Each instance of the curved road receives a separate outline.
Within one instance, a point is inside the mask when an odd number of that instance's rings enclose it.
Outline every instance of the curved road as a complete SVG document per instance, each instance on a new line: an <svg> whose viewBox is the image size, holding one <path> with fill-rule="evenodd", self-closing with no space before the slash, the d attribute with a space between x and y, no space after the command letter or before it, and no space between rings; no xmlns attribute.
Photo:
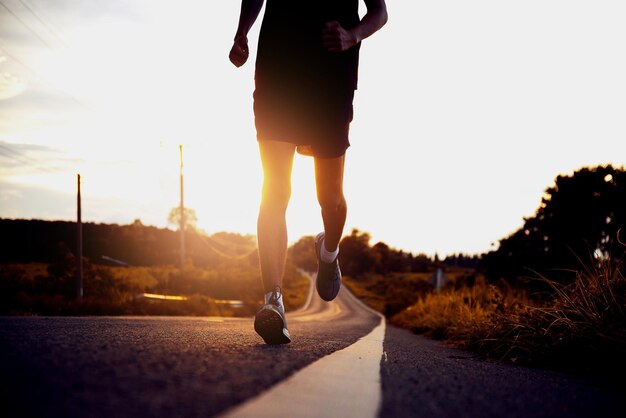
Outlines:
<svg viewBox="0 0 626 418"><path fill-rule="evenodd" d="M268 346L253 332L252 319L226 318L158 317L0 317L0 370L2 411L10 411L9 416L116 417L159 416L178 416L205 417L217 414L263 391L320 358L350 345L369 332L380 319L364 309L345 289L333 303L325 303L316 295L310 299L307 308L287 315L289 328L294 340L290 345Z"/></svg>
<svg viewBox="0 0 626 418"><path fill-rule="evenodd" d="M268 346L252 331L252 319L168 317L0 317L0 371L2 416L81 417L205 417L237 411L268 389L303 388L290 381L318 365L324 368L325 360L352 349L357 341L375 328L381 319L362 306L344 287L336 301L327 304L313 294L305 309L288 314L289 327L294 340L290 345ZM442 344L387 326L380 368L382 399L379 416L386 417L559 417L626 416L624 394L561 374L482 361L465 352L446 348ZM259 407L252 416L277 416ZM308 410L297 415L312 416Z"/></svg>

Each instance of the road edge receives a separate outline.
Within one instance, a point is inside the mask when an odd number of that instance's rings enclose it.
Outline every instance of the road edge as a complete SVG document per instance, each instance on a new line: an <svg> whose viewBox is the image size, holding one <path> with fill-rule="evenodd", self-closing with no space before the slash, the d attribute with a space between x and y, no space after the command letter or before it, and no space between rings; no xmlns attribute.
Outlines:
<svg viewBox="0 0 626 418"><path fill-rule="evenodd" d="M386 324L385 318L381 314L367 306L352 294L346 287L341 289L367 311L379 317L380 321L369 333L351 345L319 359L266 391L231 409L220 415L221 418L232 418L265 416L280 417L310 417L331 416L354 417L377 417L382 407L381 364Z"/></svg>

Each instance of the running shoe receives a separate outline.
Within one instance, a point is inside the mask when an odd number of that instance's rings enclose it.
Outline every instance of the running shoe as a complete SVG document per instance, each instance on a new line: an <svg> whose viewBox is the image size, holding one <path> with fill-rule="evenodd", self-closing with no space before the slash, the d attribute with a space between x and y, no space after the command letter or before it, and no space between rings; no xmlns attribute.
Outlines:
<svg viewBox="0 0 626 418"><path fill-rule="evenodd" d="M279 300L281 296L281 290L279 286L276 286L273 291L267 303L255 314L254 330L262 337L266 344L273 344L271 345L291 343L291 338L287 326L284 309Z"/></svg>
<svg viewBox="0 0 626 418"><path fill-rule="evenodd" d="M325 263L321 258L321 246L323 245L324 237L324 231L315 237L315 247L318 264L318 270L316 278L316 286L319 296L326 301L332 301L337 295L341 286L341 274L337 257L332 263Z"/></svg>

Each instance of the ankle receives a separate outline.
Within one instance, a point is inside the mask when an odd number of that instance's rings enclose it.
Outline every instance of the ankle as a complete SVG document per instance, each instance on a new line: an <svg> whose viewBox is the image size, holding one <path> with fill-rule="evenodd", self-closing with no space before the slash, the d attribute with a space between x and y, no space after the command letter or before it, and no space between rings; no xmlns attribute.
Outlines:
<svg viewBox="0 0 626 418"><path fill-rule="evenodd" d="M281 290L280 286L276 285L273 290L265 293L265 304L269 304L273 297L275 296L277 305L284 309L282 289Z"/></svg>
<svg viewBox="0 0 626 418"><path fill-rule="evenodd" d="M326 248L326 244L324 239L322 243L320 250L320 257L323 262L327 263L331 263L335 261L338 255L339 251L338 245L334 250L330 251Z"/></svg>

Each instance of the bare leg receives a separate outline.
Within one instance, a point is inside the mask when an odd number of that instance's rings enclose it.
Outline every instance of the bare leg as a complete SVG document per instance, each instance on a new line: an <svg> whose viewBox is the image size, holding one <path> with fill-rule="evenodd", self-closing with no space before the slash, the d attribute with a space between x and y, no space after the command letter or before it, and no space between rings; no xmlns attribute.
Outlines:
<svg viewBox="0 0 626 418"><path fill-rule="evenodd" d="M257 225L258 246L262 278L265 292L269 292L277 285L282 287L286 256L287 243L286 211L291 193L291 175L294 159L295 145L286 142L270 141L259 141L259 146L264 175L263 190Z"/></svg>
<svg viewBox="0 0 626 418"><path fill-rule="evenodd" d="M315 172L317 196L321 209L325 232L324 247L330 252L334 251L337 247L342 235L347 213L347 205L343 193L343 180L345 155L340 157L327 159L319 158L315 158Z"/></svg>

